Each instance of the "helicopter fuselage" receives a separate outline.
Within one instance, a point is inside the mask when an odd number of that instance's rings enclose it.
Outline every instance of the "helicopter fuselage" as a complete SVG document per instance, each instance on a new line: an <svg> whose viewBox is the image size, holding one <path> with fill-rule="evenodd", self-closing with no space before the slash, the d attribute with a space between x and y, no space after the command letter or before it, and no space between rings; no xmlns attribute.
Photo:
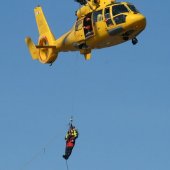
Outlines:
<svg viewBox="0 0 170 170"><path fill-rule="evenodd" d="M78 18L76 22L70 31L59 38L56 42L56 46L60 47L60 51L73 51L91 49L98 49L108 47L119 44L132 39L136 37L139 33L143 31L146 25L146 20L144 16L140 13L137 10L134 5L124 2L119 3L115 3L105 6L100 7L96 10ZM80 13L81 9L79 12Z"/></svg>

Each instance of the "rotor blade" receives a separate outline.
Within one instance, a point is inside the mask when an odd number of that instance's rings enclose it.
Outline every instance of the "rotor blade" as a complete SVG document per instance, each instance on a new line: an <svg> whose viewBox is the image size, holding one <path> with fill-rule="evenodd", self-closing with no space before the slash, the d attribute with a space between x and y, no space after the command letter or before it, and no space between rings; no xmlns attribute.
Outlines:
<svg viewBox="0 0 170 170"><path fill-rule="evenodd" d="M82 5L86 5L87 3L87 1L85 0L73 0L76 2L80 3Z"/></svg>

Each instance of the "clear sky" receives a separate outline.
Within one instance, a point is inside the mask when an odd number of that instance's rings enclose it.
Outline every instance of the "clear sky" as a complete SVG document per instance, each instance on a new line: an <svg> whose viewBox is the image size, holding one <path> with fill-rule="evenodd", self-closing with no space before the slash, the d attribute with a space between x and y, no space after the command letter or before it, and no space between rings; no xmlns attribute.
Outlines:
<svg viewBox="0 0 170 170"><path fill-rule="evenodd" d="M68 127L68 122L71 115L74 115L74 123L79 130L80 134L73 152L68 162L70 170L170 170L170 164L170 50L169 39L170 15L169 11L170 1L166 0L162 1L157 1L129 0L147 17L147 27L138 37L139 43L134 47L130 41L120 45L109 48L93 51L91 60L87 61L77 52L60 53L58 59L51 67L32 60L24 41L24 38L29 35L37 43L38 34L33 12L33 8L38 5L42 5L45 15L52 30L56 37L58 37L70 29L76 19L74 14L79 5L72 0L65 0L61 1L55 0L46 1L36 0L30 0L26 1L18 0L4 0L0 6L0 32L1 30L0 76L0 170L66 170L66 164L62 157L64 152L65 144L64 137Z"/></svg>

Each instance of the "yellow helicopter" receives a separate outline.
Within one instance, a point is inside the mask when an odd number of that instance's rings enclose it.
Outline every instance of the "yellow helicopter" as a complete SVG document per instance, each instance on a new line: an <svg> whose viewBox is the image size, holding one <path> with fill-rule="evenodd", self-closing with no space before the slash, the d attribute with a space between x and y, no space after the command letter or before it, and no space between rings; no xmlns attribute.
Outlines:
<svg viewBox="0 0 170 170"><path fill-rule="evenodd" d="M39 33L38 45L34 44L30 37L24 38L33 59L36 59L45 64L46 63L52 64L56 59L59 52L76 51L80 51L80 53L84 55L85 59L88 60L91 58L91 53L93 49L98 49L108 47L122 43L131 40L134 45L138 42L137 35L141 33L145 28L146 24L146 20L145 16L140 13L133 4L125 2L117 2L114 0L74 0L81 4L81 8L76 11L77 20L71 30L60 37L61 38L56 39L54 35L51 31L49 27L41 7L37 6L34 10L37 25Z"/></svg>

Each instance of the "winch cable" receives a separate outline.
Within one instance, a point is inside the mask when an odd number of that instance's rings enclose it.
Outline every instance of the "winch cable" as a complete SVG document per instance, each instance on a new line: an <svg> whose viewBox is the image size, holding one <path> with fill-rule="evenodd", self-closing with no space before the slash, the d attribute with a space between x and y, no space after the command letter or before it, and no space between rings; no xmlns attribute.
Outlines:
<svg viewBox="0 0 170 170"><path fill-rule="evenodd" d="M66 159L66 166L67 170L69 170L68 163Z"/></svg>

